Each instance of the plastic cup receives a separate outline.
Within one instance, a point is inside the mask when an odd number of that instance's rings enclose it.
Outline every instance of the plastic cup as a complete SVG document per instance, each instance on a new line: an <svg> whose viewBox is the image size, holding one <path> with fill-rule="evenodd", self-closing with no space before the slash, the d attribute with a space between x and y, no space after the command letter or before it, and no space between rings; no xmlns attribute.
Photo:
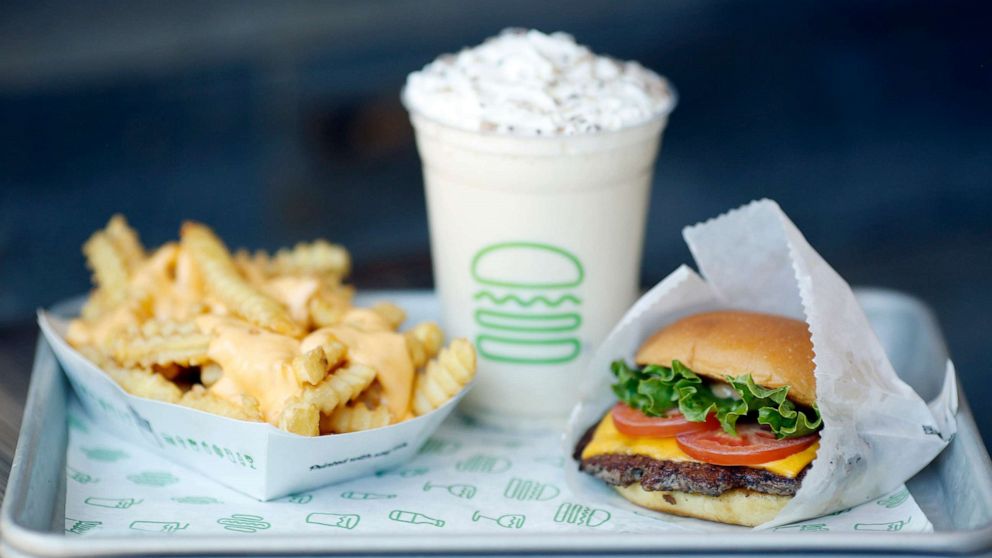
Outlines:
<svg viewBox="0 0 992 558"><path fill-rule="evenodd" d="M530 136L464 130L434 121L411 110L411 117L422 162L429 217L434 276L442 307L442 324L449 337L466 337L475 343L479 356L477 383L465 398L462 409L478 421L512 427L561 427L578 397L578 377L587 358L637 297L644 230L654 165L668 113L640 125L619 130L567 136Z"/></svg>

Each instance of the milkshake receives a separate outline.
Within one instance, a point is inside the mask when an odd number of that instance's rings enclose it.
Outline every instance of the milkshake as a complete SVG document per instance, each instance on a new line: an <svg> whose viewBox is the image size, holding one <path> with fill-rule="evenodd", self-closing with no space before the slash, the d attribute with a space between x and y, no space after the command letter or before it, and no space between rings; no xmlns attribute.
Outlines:
<svg viewBox="0 0 992 558"><path fill-rule="evenodd" d="M423 165L436 287L442 304L442 322L449 335L471 338L479 353L477 384L464 400L464 410L481 421L508 426L561 426L577 398L579 372L590 354L636 298L646 213L655 158L675 96L665 79L637 64L595 55L566 34L508 30L476 47L441 57L408 78L402 99L410 112Z"/></svg>

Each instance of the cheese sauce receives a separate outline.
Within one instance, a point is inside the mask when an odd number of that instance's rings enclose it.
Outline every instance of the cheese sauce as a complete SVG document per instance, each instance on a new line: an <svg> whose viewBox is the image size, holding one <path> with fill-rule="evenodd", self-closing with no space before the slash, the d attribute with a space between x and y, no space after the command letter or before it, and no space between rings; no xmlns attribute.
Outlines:
<svg viewBox="0 0 992 558"><path fill-rule="evenodd" d="M348 346L348 360L372 367L375 371L383 392L383 402L387 407L395 422L408 414L414 375L415 372L407 348L404 336L392 330L387 322L375 312L367 309L357 308L349 310L344 316L341 324L319 329L307 336L301 343L301 348L304 352L328 342L330 338L336 338Z"/></svg>
<svg viewBox="0 0 992 558"><path fill-rule="evenodd" d="M657 460L679 462L703 462L684 453L678 445L675 438L634 437L623 434L617 430L612 418L612 413L608 413L597 427L592 439L582 452L582 459L605 454L643 455ZM782 459L762 464L747 465L752 468L763 469L786 478L794 478L810 463L815 459L819 444L815 443L809 447Z"/></svg>

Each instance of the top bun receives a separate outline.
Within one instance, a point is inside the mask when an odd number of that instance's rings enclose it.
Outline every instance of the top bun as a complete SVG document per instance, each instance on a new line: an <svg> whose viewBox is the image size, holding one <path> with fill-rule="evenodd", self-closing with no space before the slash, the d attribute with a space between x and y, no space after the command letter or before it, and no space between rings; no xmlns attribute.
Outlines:
<svg viewBox="0 0 992 558"><path fill-rule="evenodd" d="M701 376L723 381L727 375L734 376L750 374L756 384L768 388L789 387L788 398L803 405L812 406L816 399L812 341L805 322L774 315L740 311L718 311L693 315L681 319L657 332L641 346L636 356L636 362L641 365L653 364L670 367L673 360L678 360Z"/></svg>

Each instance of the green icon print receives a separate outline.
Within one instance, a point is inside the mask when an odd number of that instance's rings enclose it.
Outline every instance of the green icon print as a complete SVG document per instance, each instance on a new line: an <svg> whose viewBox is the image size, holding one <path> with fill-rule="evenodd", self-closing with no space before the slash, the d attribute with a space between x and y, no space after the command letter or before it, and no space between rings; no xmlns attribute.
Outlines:
<svg viewBox="0 0 992 558"><path fill-rule="evenodd" d="M911 522L911 516L905 521L900 520L886 523L854 523L854 529L860 531L882 531L893 532L900 531Z"/></svg>
<svg viewBox="0 0 992 558"><path fill-rule="evenodd" d="M388 514L388 518L393 521L397 522L413 524L423 524L430 525L441 528L445 526L445 520L434 518L418 512L407 511L403 510L393 510Z"/></svg>
<svg viewBox="0 0 992 558"><path fill-rule="evenodd" d="M345 491L340 494L341 498L352 500L367 500L390 499L396 498L396 494L390 494L355 491Z"/></svg>
<svg viewBox="0 0 992 558"><path fill-rule="evenodd" d="M67 466L67 477L81 484L91 484L99 482L99 479L76 469L70 466Z"/></svg>
<svg viewBox="0 0 992 558"><path fill-rule="evenodd" d="M503 242L483 247L472 259L470 273L479 287L473 296L476 306L472 315L480 331L475 340L480 357L492 361L516 364L546 365L568 363L581 353L582 344L575 334L582 324L582 316L574 308L581 306L581 300L573 291L584 281L584 269L578 258L569 251L549 244L534 242Z"/></svg>
<svg viewBox="0 0 992 558"><path fill-rule="evenodd" d="M419 450L420 454L450 455L458 451L461 447L461 443L456 441L451 441L435 438L429 438Z"/></svg>
<svg viewBox="0 0 992 558"><path fill-rule="evenodd" d="M508 483L504 491L504 497L520 501L547 501L556 498L560 492L556 486L549 484L541 483L537 481L522 479L514 477Z"/></svg>
<svg viewBox="0 0 992 558"><path fill-rule="evenodd" d="M773 531L788 531L811 532L825 532L830 530L825 523L816 523L814 524L797 524L775 527Z"/></svg>
<svg viewBox="0 0 992 558"><path fill-rule="evenodd" d="M472 485L464 484L455 484L449 485L433 484L429 481L423 485L423 491L428 492L435 488L443 488L451 495L458 498L471 499L477 494L477 487Z"/></svg>
<svg viewBox="0 0 992 558"><path fill-rule="evenodd" d="M83 453L91 460L107 462L115 462L130 457L127 453L117 449L101 448L82 448Z"/></svg>
<svg viewBox="0 0 992 558"><path fill-rule="evenodd" d="M78 520L66 516L64 532L77 535L82 535L99 527L103 523L99 521Z"/></svg>
<svg viewBox="0 0 992 558"><path fill-rule="evenodd" d="M254 533L261 530L266 530L270 528L271 524L265 521L263 517L249 514L232 514L231 516L218 519L217 523L224 526L226 530L242 533Z"/></svg>
<svg viewBox="0 0 992 558"><path fill-rule="evenodd" d="M509 460L504 458L490 455L481 454L477 454L456 463L456 470L463 472L490 473L501 473L509 470L512 464Z"/></svg>
<svg viewBox="0 0 992 558"><path fill-rule="evenodd" d="M134 521L129 525L129 529L137 531L163 533L174 533L178 531L188 529L189 523L180 523L176 521L167 522L159 521Z"/></svg>
<svg viewBox="0 0 992 558"><path fill-rule="evenodd" d="M884 498L877 500L875 504L891 509L897 507L904 503L909 497L909 493L908 489L904 487L903 489Z"/></svg>
<svg viewBox="0 0 992 558"><path fill-rule="evenodd" d="M84 501L84 503L92 506L117 509L127 509L142 502L144 500L131 498L113 498L87 497Z"/></svg>
<svg viewBox="0 0 992 558"><path fill-rule="evenodd" d="M170 498L175 502L183 504L203 505L218 504L222 504L222 501L210 496L185 496L181 497L176 497Z"/></svg>
<svg viewBox="0 0 992 558"><path fill-rule="evenodd" d="M522 528L525 522L526 516L521 514L506 514L495 517L485 516L479 511L473 512L472 521L477 522L481 519L491 520L501 527L518 529Z"/></svg>
<svg viewBox="0 0 992 558"><path fill-rule="evenodd" d="M592 508L581 504L565 502L561 504L557 509L553 518L556 523L562 523L578 525L589 527L597 527L607 522L611 518L611 514L607 511L602 509Z"/></svg>
<svg viewBox="0 0 992 558"><path fill-rule="evenodd" d="M87 424L78 417L71 414L67 416L67 423L70 429L77 430L84 433L88 433L89 431Z"/></svg>
<svg viewBox="0 0 992 558"><path fill-rule="evenodd" d="M306 523L311 524L329 527L341 528L350 530L355 528L360 523L360 516L356 514L320 513L310 513L306 518Z"/></svg>
<svg viewBox="0 0 992 558"><path fill-rule="evenodd" d="M284 499L286 502L296 504L306 504L312 501L314 497L310 494L304 493L294 493L286 496Z"/></svg>
<svg viewBox="0 0 992 558"><path fill-rule="evenodd" d="M128 475L127 479L133 483L140 485L146 486L163 487L177 483L180 479L168 472L164 471L143 471L136 474Z"/></svg>

